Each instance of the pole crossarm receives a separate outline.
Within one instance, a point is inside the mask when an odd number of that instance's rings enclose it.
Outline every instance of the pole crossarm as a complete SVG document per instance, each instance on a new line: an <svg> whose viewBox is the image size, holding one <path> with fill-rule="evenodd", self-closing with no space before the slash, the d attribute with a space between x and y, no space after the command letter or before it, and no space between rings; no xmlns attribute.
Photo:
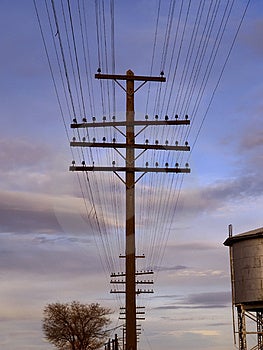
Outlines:
<svg viewBox="0 0 263 350"><path fill-rule="evenodd" d="M126 96L128 96L133 97L135 93L136 92L149 81L161 82L165 82L166 78L162 76L157 77L149 76L135 76L133 72L130 70L128 70L126 75L107 74L103 74L99 73L100 74L95 74L95 78L98 79L108 79L113 80L126 92ZM143 81L143 82L140 86L135 89L134 90L134 85L131 90L130 87L128 88L129 83L130 83L134 84L134 81ZM126 82L126 88L125 88L117 81L119 80L125 80Z"/></svg>
<svg viewBox="0 0 263 350"><path fill-rule="evenodd" d="M186 151L190 151L190 147L186 145L187 146L171 145L161 145L137 144L133 143L135 144L128 145L125 143L119 143L113 142L115 143L100 142L96 142L76 141L72 141L71 143L70 141L70 146L75 147L88 147L109 148L123 148L128 149L126 148L140 149L149 150L147 149L160 150L165 150Z"/></svg>
<svg viewBox="0 0 263 350"><path fill-rule="evenodd" d="M69 126L74 129L79 128L86 128L107 127L113 127L130 126L134 125L135 126L160 126L165 125L169 126L176 125L190 125L190 120L186 119L174 119L170 120L157 120L159 121L153 120L139 120L135 121L132 124L125 121L115 121L109 122L105 121L101 122L92 122L73 123Z"/></svg>
<svg viewBox="0 0 263 350"><path fill-rule="evenodd" d="M142 315L146 313L144 312L140 312L136 311L136 314ZM125 310L124 312L120 312L120 315L126 315L126 314Z"/></svg>
<svg viewBox="0 0 263 350"><path fill-rule="evenodd" d="M94 172L96 171L100 171L127 172L131 171L134 172L141 172L145 173L149 172L154 173L189 173L191 172L190 168L184 167L186 168L173 167L175 168L163 167L112 167L104 166L99 167L93 166L77 166L73 165L69 167L70 172L71 171L81 171L85 172L90 171Z"/></svg>
<svg viewBox="0 0 263 350"><path fill-rule="evenodd" d="M106 74L102 74L98 73L100 74L95 74L95 78L98 79L104 79L119 80L123 80L128 81L126 80L135 81L148 81L163 82L167 81L165 77L144 76L130 75L128 74L124 75Z"/></svg>
<svg viewBox="0 0 263 350"><path fill-rule="evenodd" d="M136 277L138 275L153 274L154 274L154 271L152 270L143 270L141 271L136 271L135 273ZM120 272L118 273L111 273L110 277L119 277L126 276L126 273L124 272ZM144 307L136 307L139 308L146 308Z"/></svg>
<svg viewBox="0 0 263 350"><path fill-rule="evenodd" d="M152 289L137 289L135 292L136 294L140 294L144 293L145 294L150 293L154 293L154 290ZM112 290L111 288L110 293L125 293L125 290L113 289Z"/></svg>

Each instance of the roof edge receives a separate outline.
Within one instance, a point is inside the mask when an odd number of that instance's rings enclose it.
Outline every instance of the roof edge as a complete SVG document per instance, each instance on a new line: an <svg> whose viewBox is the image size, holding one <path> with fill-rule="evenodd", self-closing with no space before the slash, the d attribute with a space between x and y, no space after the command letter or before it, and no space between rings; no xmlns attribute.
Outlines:
<svg viewBox="0 0 263 350"><path fill-rule="evenodd" d="M236 242L243 240L254 239L258 238L263 237L263 227L256 229L239 234L234 236L230 236L225 240L223 244L226 246L231 246Z"/></svg>

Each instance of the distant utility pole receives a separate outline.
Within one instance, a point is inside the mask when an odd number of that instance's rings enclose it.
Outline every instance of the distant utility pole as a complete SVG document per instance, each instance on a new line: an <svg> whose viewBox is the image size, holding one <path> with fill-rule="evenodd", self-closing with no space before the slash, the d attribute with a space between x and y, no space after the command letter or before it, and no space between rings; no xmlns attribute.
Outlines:
<svg viewBox="0 0 263 350"><path fill-rule="evenodd" d="M115 334L115 338L113 339L109 339L107 343L104 345L104 349L107 350L119 350L119 344L117 334Z"/></svg>
<svg viewBox="0 0 263 350"><path fill-rule="evenodd" d="M126 143L88 142L84 141L82 142L74 141L69 144L74 147L91 147L120 149L123 148L126 150L125 167L109 166L88 166L84 164L81 167L74 164L70 167L70 171L112 171L120 178L117 172L125 172L126 176L124 181L126 188L126 245L125 260L126 270L124 274L111 274L113 278L125 277L125 280L111 281L117 283L125 283L125 291L111 291L117 293L124 292L126 297L125 308L126 330L126 350L136 350L137 346L136 313L136 295L142 293L153 293L153 290L136 289L136 284L150 284L154 281L139 281L136 279L138 275L154 273L151 271L146 271L140 272L136 271L136 259L142 256L136 256L135 241L135 185L137 181L135 179L135 173L141 173L139 180L145 173L152 172L177 173L190 173L189 167L181 168L177 165L174 167L136 167L135 162L135 149L140 149L144 151L151 149L154 150L163 150L190 151L189 145L179 146L180 145L139 144L135 143L135 126L141 126L143 129L151 125L186 125L191 123L188 119L181 120L177 119L169 120L167 116L164 120L159 120L149 121L147 118L144 122L140 120L136 121L134 117L135 113L134 108L134 94L147 82L165 82L165 77L136 76L130 69L124 75L95 74L95 78L100 79L110 79L115 81L126 93L126 121L99 122L93 123L84 122L79 124L75 121L71 126L73 128L115 127L126 126ZM134 81L140 81L142 82L137 89L134 89ZM121 85L118 81L126 81L126 88Z"/></svg>

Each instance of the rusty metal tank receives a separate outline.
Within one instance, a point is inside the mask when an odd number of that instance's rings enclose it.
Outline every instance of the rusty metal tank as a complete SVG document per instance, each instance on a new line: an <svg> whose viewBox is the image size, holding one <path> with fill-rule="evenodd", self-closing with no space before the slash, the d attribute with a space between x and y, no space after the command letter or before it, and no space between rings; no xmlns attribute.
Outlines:
<svg viewBox="0 0 263 350"><path fill-rule="evenodd" d="M232 283L233 304L237 305L242 304L246 310L254 311L263 310L263 227L258 229L257 229L233 236L231 234L224 243L224 245L229 246L230 250L231 277Z"/></svg>

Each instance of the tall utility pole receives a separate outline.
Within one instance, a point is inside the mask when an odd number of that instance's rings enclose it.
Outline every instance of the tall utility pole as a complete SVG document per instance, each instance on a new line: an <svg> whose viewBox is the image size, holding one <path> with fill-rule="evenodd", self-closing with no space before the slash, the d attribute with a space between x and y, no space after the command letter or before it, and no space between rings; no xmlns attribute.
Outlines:
<svg viewBox="0 0 263 350"><path fill-rule="evenodd" d="M127 350L135 350L137 341L136 330L136 301L135 274L136 270L135 245L135 183L134 162L134 113L134 80L130 79L135 75L129 70L126 77L126 119L127 123L126 130L126 168L130 167L130 169L126 171L126 253L125 251L126 259L126 334L126 344L128 345Z"/></svg>
<svg viewBox="0 0 263 350"><path fill-rule="evenodd" d="M126 143L88 142L84 141L80 142L76 141L71 142L71 146L76 147L94 147L113 148L117 150L122 148L126 149L125 167L107 166L87 166L84 162L82 166L76 166L75 163L70 167L70 171L112 171L120 178L117 172L125 172L125 176L126 196L126 240L125 265L126 270L124 274L112 275L112 277L125 277L125 281L117 281L125 283L125 292L126 299L125 303L126 335L126 350L137 350L136 322L136 295L145 292L153 292L149 290L136 289L136 283L141 283L135 279L137 275L144 274L136 271L136 258L135 235L135 172L143 173L140 178L146 173L151 172L190 173L189 167L181 168L177 165L173 168L165 167L135 167L135 149L140 149L144 151L149 149L158 150L166 150L187 151L191 150L188 145L181 146L177 145L172 146L155 144L135 144L135 138L136 138L134 129L136 125L145 128L151 125L186 125L191 122L187 119L181 120L177 119L169 120L167 116L165 120L143 121L135 121L134 100L134 95L147 81L166 82L164 77L135 76L131 70L127 70L126 75L95 74L95 78L100 79L110 79L115 81L126 93L126 121L121 121L90 123L87 122L79 123L75 120L71 125L72 128L117 127L122 126L126 127ZM141 84L135 91L134 86L134 81L141 81ZM126 89L118 82L121 81L126 81Z"/></svg>

